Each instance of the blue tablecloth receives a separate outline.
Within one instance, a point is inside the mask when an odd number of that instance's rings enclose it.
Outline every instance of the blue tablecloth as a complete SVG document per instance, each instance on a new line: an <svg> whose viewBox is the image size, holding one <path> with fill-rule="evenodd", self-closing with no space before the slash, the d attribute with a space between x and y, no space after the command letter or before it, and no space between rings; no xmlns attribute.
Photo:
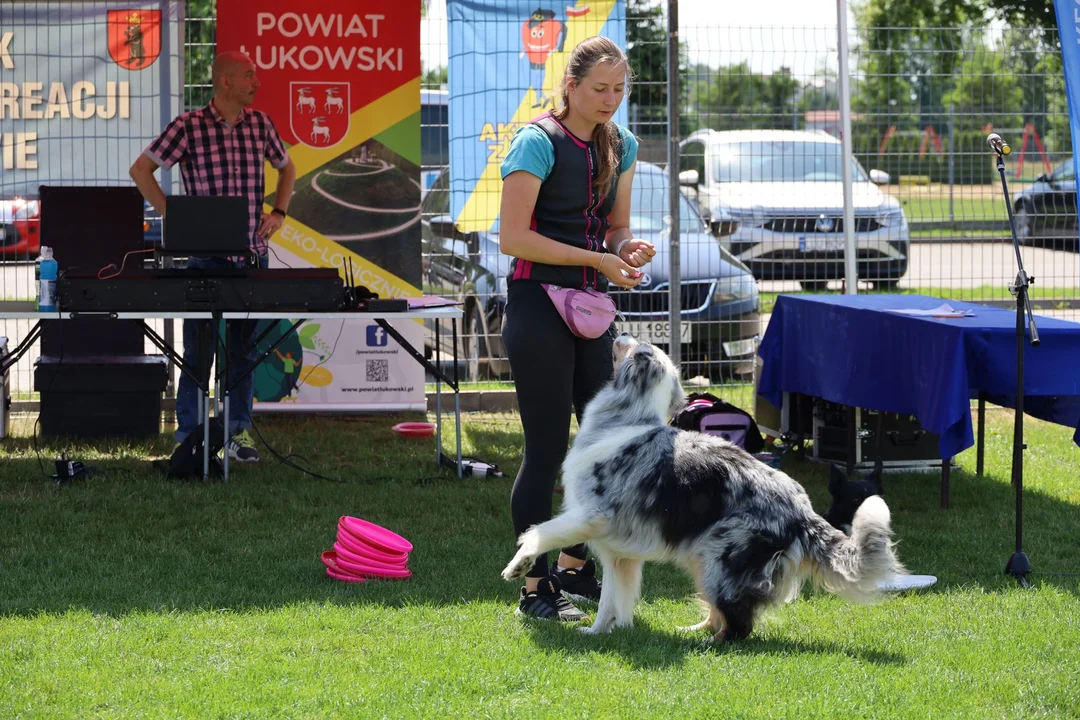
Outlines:
<svg viewBox="0 0 1080 720"><path fill-rule="evenodd" d="M779 408L784 392L795 392L851 406L915 416L925 429L940 435L940 455L946 460L974 444L969 400L981 391L993 403L1015 408L1016 362L1015 310L914 295L780 295L758 352L764 362L757 392ZM1078 429L1073 439L1080 445L1080 324L1036 315L1041 346L1032 348L1025 335L1024 413ZM901 315L888 309L932 309L945 303L957 309L974 309L975 316L949 319Z"/></svg>

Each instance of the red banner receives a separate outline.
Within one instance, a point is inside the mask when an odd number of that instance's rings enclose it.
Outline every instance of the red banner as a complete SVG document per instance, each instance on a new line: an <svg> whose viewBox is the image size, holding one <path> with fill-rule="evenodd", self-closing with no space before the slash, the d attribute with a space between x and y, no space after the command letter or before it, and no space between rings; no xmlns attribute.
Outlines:
<svg viewBox="0 0 1080 720"><path fill-rule="evenodd" d="M419 41L420 3L395 0L322 0L308 5L319 10L297 12L297 0L263 0L256 11L251 4L240 2L218 2L218 51L241 50L253 58L261 84L255 106L269 112L286 142L320 148L332 147L347 134L350 115L420 74Z"/></svg>
<svg viewBox="0 0 1080 720"><path fill-rule="evenodd" d="M418 296L422 279L420 223L420 3L416 0L217 0L217 51L243 51L254 61L260 85L254 107L267 112L287 145L297 173L296 183L283 226L272 238L271 267L332 266L348 276L384 298ZM268 405L287 410L326 409L425 409L423 369L371 321L351 319L306 324L254 372L256 409ZM424 327L411 322L400 330L414 347L424 346ZM267 196L272 203L277 177L268 172ZM274 342L272 333L263 345Z"/></svg>

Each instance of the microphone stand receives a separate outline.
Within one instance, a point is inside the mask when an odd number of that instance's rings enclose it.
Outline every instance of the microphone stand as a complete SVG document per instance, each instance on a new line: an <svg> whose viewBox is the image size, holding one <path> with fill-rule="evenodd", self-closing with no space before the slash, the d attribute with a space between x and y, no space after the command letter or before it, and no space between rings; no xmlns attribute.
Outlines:
<svg viewBox="0 0 1080 720"><path fill-rule="evenodd" d="M997 157L997 169L1001 179L1010 226L1018 270L1015 280L1007 288L1016 299L1017 379L1011 475L1016 494L1015 505L1015 550L1010 557L1005 568L1005 573L1015 577L1022 588L1028 588L1027 576L1032 572L1032 566L1023 549L1023 452L1025 448L1023 429L1024 397L1024 321L1026 316L1030 332L1030 342L1033 347L1039 346L1040 342L1029 298L1029 287L1036 279L1027 275L1024 268L1007 184L1002 149L994 147Z"/></svg>

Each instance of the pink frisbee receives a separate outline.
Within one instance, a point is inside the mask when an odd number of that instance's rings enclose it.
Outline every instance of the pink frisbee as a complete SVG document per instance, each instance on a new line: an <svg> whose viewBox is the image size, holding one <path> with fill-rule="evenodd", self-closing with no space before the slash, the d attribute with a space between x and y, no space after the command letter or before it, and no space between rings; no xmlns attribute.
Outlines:
<svg viewBox="0 0 1080 720"><path fill-rule="evenodd" d="M405 559L398 561L382 561L365 555L352 552L339 541L334 544L334 549L337 554L337 559L355 563L359 563L387 570L401 570L406 568L407 562Z"/></svg>
<svg viewBox="0 0 1080 720"><path fill-rule="evenodd" d="M321 554L320 558L322 562L327 568L339 571L340 569L337 565L336 552L332 550L330 551L325 551Z"/></svg>
<svg viewBox="0 0 1080 720"><path fill-rule="evenodd" d="M350 581L361 582L367 578L353 575L342 569L338 563L335 551L326 551L321 554L321 560L326 567L327 575L336 579Z"/></svg>
<svg viewBox="0 0 1080 720"><path fill-rule="evenodd" d="M411 438L419 438L430 437L434 435L436 429L434 424L423 422L405 422L392 426L393 430L404 437Z"/></svg>
<svg viewBox="0 0 1080 720"><path fill-rule="evenodd" d="M329 577L344 582L359 583L366 582L368 578L364 577L337 572L328 567L327 566L326 573Z"/></svg>
<svg viewBox="0 0 1080 720"><path fill-rule="evenodd" d="M408 554L395 552L389 553L379 549L359 539L345 531L339 531L336 541L351 553L372 559L381 562L390 564L407 562Z"/></svg>
<svg viewBox="0 0 1080 720"><path fill-rule="evenodd" d="M384 569L366 562L351 562L338 555L337 563L343 572L369 577L397 579L410 577L412 572L407 569Z"/></svg>
<svg viewBox="0 0 1080 720"><path fill-rule="evenodd" d="M403 537L387 529L359 518L348 516L342 516L339 521L339 531L344 530L359 539L385 552L394 553L407 553L413 551L413 545Z"/></svg>

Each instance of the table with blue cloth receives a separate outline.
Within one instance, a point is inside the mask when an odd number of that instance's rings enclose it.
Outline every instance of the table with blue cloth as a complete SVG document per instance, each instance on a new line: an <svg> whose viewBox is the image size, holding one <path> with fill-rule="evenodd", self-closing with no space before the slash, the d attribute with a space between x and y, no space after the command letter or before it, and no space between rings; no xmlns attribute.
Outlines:
<svg viewBox="0 0 1080 720"><path fill-rule="evenodd" d="M784 393L794 393L852 407L915 416L923 428L940 436L939 449L943 464L943 505L947 505L947 471L951 458L974 444L971 413L971 398L1015 408L1017 351L1015 310L917 295L881 295L779 295L758 353L762 361L757 393L777 408L782 408ZM1080 324L1036 315L1041 344L1033 348L1024 328L1024 410L1027 415L1078 429L1073 439L1080 445ZM945 304L957 310L972 310L975 316L955 318L904 315L894 310L929 310Z"/></svg>

